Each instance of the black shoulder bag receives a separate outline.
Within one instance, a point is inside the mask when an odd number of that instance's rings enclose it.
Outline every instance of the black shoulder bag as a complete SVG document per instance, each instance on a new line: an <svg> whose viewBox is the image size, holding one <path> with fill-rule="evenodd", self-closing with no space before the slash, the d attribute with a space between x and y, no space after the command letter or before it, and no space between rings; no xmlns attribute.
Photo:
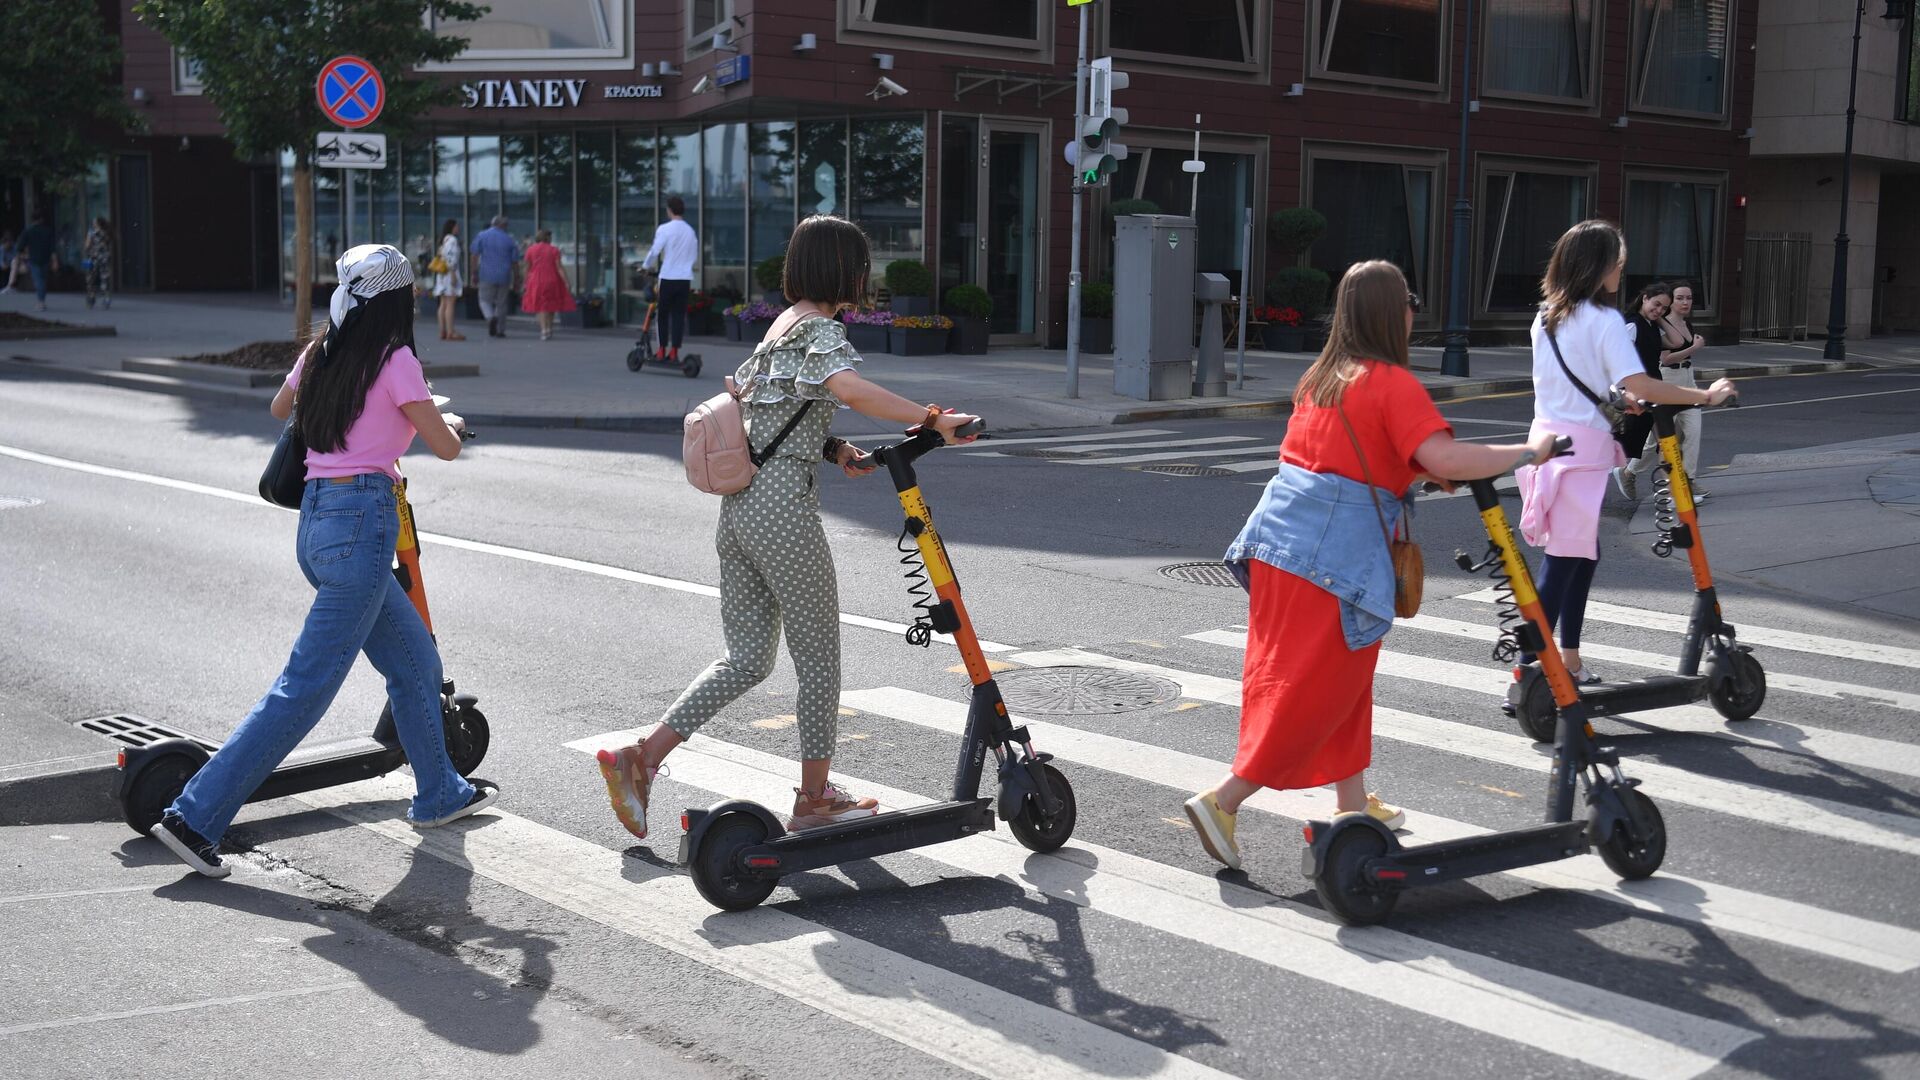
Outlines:
<svg viewBox="0 0 1920 1080"><path fill-rule="evenodd" d="M1610 398L1604 399L1596 394L1572 372L1562 354L1553 331L1543 323L1543 328L1557 360L1563 371L1579 392L1597 407L1608 422L1611 432L1617 437L1623 437L1629 414L1613 404Z"/></svg>
<svg viewBox="0 0 1920 1080"><path fill-rule="evenodd" d="M308 449L299 429L298 394L296 390L293 409L273 450L258 485L259 495L269 503L296 510L301 506L306 478L305 458Z"/></svg>

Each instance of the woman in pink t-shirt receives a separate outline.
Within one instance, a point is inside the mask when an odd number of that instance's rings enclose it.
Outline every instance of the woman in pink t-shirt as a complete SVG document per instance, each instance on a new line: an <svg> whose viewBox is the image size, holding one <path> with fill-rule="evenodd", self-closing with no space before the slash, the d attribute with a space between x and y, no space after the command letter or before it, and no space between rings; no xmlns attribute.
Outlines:
<svg viewBox="0 0 1920 1080"><path fill-rule="evenodd" d="M385 678L396 729L417 784L408 817L416 827L435 827L483 809L497 798L497 788L470 783L456 772L446 750L440 697L441 667L434 641L391 570L398 530L395 490L401 479L396 462L417 434L438 457L449 461L460 454L462 418L438 413L413 346L412 272L403 255L387 245L363 245L342 255L327 334L308 345L270 406L274 417L286 420L298 404L298 426L307 446L307 481L300 510L296 558L317 595L287 663L272 687L172 804L151 833L197 872L216 879L230 873L218 854L219 841L239 808L323 716L362 650Z"/></svg>

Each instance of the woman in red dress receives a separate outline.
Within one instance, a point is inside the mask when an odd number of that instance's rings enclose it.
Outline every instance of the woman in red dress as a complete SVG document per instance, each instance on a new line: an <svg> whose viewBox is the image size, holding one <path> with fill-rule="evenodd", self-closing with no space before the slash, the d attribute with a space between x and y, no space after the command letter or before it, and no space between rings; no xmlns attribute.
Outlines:
<svg viewBox="0 0 1920 1080"><path fill-rule="evenodd" d="M550 340L555 312L573 312L576 308L561 262L561 252L551 242L552 230L542 228L535 233L535 242L526 249L526 279L521 301L522 311L536 315L540 328L541 340Z"/></svg>
<svg viewBox="0 0 1920 1080"><path fill-rule="evenodd" d="M1408 371L1408 341L1418 303L1399 269L1387 261L1372 261L1351 267L1339 285L1327 346L1300 381L1280 454L1282 465L1226 561L1244 576L1250 598L1240 737L1231 771L1215 788L1188 799L1185 810L1209 855L1233 869L1241 865L1234 832L1241 803L1262 788L1295 789L1334 785L1339 813L1364 812L1397 829L1406 815L1366 791L1364 771L1371 760L1372 684L1380 643L1392 616L1393 578L1381 516L1391 528L1410 489L1421 480L1484 478L1551 454L1551 433L1526 444L1492 445L1458 442L1419 381Z"/></svg>

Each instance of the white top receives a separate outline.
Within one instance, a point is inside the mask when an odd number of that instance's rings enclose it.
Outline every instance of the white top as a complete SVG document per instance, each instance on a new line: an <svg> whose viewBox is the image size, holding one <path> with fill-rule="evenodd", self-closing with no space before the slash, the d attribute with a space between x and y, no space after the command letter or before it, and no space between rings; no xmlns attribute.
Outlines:
<svg viewBox="0 0 1920 1080"><path fill-rule="evenodd" d="M659 227L643 264L650 267L658 257L660 264L660 277L664 280L691 280L698 257L698 242L694 229L683 220L671 219Z"/></svg>
<svg viewBox="0 0 1920 1080"><path fill-rule="evenodd" d="M447 272L434 275L431 293L435 296L459 296L463 290L464 280L460 271L461 261L461 245L456 235L449 233L443 237L438 253L448 267Z"/></svg>
<svg viewBox="0 0 1920 1080"><path fill-rule="evenodd" d="M1632 375L1644 373L1627 324L1617 312L1589 301L1579 304L1561 320L1554 333L1566 365L1591 392L1605 399L1610 388ZM1606 429L1610 425L1602 412L1569 379L1557 359L1544 331L1544 313L1536 317L1531 328L1536 420Z"/></svg>

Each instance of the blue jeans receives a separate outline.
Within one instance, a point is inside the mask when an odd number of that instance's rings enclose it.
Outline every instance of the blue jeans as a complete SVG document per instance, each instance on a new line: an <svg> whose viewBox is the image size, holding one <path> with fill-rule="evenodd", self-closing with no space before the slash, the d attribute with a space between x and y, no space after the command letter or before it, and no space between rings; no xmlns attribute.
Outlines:
<svg viewBox="0 0 1920 1080"><path fill-rule="evenodd" d="M38 302L44 303L47 295L50 264L44 263L35 263L30 261L28 265L31 279Z"/></svg>
<svg viewBox="0 0 1920 1080"><path fill-rule="evenodd" d="M208 763L195 775L169 810L207 840L218 842L245 801L324 716L361 650L385 678L399 739L417 781L411 812L415 819L436 819L466 804L475 790L454 768L445 747L440 691L442 670L435 643L391 570L398 528L393 479L379 473L359 475L342 484L325 479L308 480L302 501L297 544L299 566L318 594L280 677Z"/></svg>

